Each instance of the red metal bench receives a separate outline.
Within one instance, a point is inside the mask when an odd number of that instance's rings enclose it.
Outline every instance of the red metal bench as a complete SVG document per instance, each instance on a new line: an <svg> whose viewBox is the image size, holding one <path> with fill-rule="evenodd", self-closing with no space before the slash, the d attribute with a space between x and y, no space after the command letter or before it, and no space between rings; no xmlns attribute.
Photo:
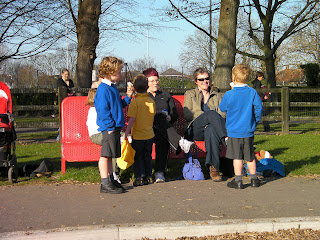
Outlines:
<svg viewBox="0 0 320 240"><path fill-rule="evenodd" d="M100 157L101 146L94 144L90 141L86 124L89 107L86 104L87 96L71 96L73 97L68 97L63 100L61 106L61 173L64 174L66 170L66 162L87 162L98 161ZM183 135L184 129L183 107L184 95L174 95L173 98L175 102L179 116L179 117L175 124L177 131L180 135ZM205 148L204 141L196 141L196 146L191 149L192 154L198 154L197 157L201 158L205 157ZM175 155L170 148L169 158L184 158L184 154ZM128 107L124 108L124 112L126 123L128 122L127 111ZM155 159L155 150L153 145L152 159Z"/></svg>

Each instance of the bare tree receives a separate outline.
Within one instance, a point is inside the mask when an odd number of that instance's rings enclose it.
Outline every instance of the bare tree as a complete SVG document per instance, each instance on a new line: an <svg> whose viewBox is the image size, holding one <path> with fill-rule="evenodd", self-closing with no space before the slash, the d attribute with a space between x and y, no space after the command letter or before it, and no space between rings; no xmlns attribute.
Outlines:
<svg viewBox="0 0 320 240"><path fill-rule="evenodd" d="M280 1L276 0L261 1L257 0L242 0L239 10L247 15L247 24L242 30L247 32L252 41L256 45L250 50L241 48L237 48L237 53L241 54L245 56L263 61L266 69L266 78L268 87L275 87L276 83L275 76L275 70L276 52L284 41L305 28L310 24L318 19L320 13L316 7L319 5L319 0L310 0L294 1L284 0ZM201 16L208 15L209 4L198 4L182 0L175 2L183 2L182 6L178 7L173 3L173 0L168 0L176 13L169 12L174 19L184 19L198 29L202 31L209 37L215 41L218 39L211 35L204 29L199 21L191 21ZM229 47L233 48L232 43L229 43L221 48L217 46L218 50L225 50ZM218 52L216 62L220 55ZM224 28L222 30L226 30L229 28Z"/></svg>
<svg viewBox="0 0 320 240"><path fill-rule="evenodd" d="M90 87L93 65L96 58L96 51L98 43L105 46L111 39L115 41L121 38L131 37L132 38L146 29L146 27L152 27L153 25L144 21L140 22L130 19L130 13L137 15L134 11L137 4L137 2L133 0L81 0L77 1L73 0L60 0L66 2L73 21L73 25L76 29L78 48L78 55L75 80L76 87ZM73 31L70 28L70 33Z"/></svg>
<svg viewBox="0 0 320 240"><path fill-rule="evenodd" d="M257 0L250 0L244 3L244 11L248 17L248 34L255 44L260 49L260 53L250 54L240 51L238 52L253 58L259 59L265 62L266 70L267 87L276 87L275 69L276 53L278 49L285 40L302 30L317 19L319 18L319 13L316 8L317 4L319 4L319 0L288 1L290 0L274 1L270 0L262 3Z"/></svg>
<svg viewBox="0 0 320 240"><path fill-rule="evenodd" d="M210 44L210 41L206 35L206 34L201 31L197 29L192 35L188 36L186 40L184 42L181 52L179 56L179 59L181 63L185 68L186 71L191 72L198 67L205 67L209 69L210 56L210 52L209 48ZM211 55L215 56L216 52L216 45L214 41L212 46L213 54ZM215 58L212 59L213 67L215 66Z"/></svg>
<svg viewBox="0 0 320 240"><path fill-rule="evenodd" d="M148 64L148 60L145 56L144 58L135 59L132 63L129 63L129 69L135 71L141 72L146 69L151 67L156 68L158 67L156 65L154 59L150 58L149 57L149 62Z"/></svg>
<svg viewBox="0 0 320 240"><path fill-rule="evenodd" d="M130 19L130 12L137 15L135 11L136 1L124 0L21 0L0 1L0 47L7 51L0 55L0 62L10 58L25 58L39 54L51 49L55 44L61 46L61 39L76 44L78 49L76 78L74 83L79 87L90 87L93 64L96 57L96 50L98 43L103 44L107 43L112 40L123 38L141 33L142 29L147 26L152 27L152 25L145 22L138 22ZM72 21L69 20L71 15Z"/></svg>
<svg viewBox="0 0 320 240"><path fill-rule="evenodd" d="M207 38L217 42L217 55L215 64L214 85L220 88L226 88L231 79L231 70L235 60L236 50L236 31L239 0L221 0L221 6L219 6L217 2L214 6L213 11L220 9L219 32L217 38L203 27L201 23L190 20L203 17L204 15L208 16L210 8L207 3L198 3L181 0L182 4L180 7L174 4L172 0L169 1L174 11L168 11L168 15L174 18L182 18L207 35Z"/></svg>
<svg viewBox="0 0 320 240"><path fill-rule="evenodd" d="M6 52L1 52L0 58L0 62L12 58L14 59L25 58L44 52L59 40L63 35L60 30L60 25L56 23L55 19L60 18L62 13L61 6L57 1L51 0L12 0L8 1L0 1L0 46L6 49Z"/></svg>
<svg viewBox="0 0 320 240"><path fill-rule="evenodd" d="M63 48L57 48L55 51L51 51L46 53L37 55L30 58L28 62L29 65L32 66L41 72L47 75L58 75L60 74L62 69L66 68L66 50ZM76 44L71 44L68 48L68 63L69 61L68 69L70 74L70 78L74 78L77 59L77 48Z"/></svg>
<svg viewBox="0 0 320 240"><path fill-rule="evenodd" d="M293 36L286 41L286 50L283 61L283 65L289 65L295 62L295 65L299 66L305 63L312 62L319 63L319 50L320 44L319 40L320 24L319 20L308 26L304 29ZM279 55L277 51L277 58Z"/></svg>
<svg viewBox="0 0 320 240"><path fill-rule="evenodd" d="M180 55L180 61L185 68L191 72L196 68L202 66L209 68L209 61L210 57L209 50L210 42L206 34L198 29L196 29L193 34L187 37L187 38L184 42ZM247 52L255 52L256 47L253 42L248 36L246 32L241 30L241 28L237 28L237 48ZM253 69L261 71L262 67L262 63L260 60L256 60L240 54L236 54L235 63L244 63L249 65ZM213 67L215 66L216 50L216 42L212 42L212 52L213 50L212 59ZM212 34L215 37L217 37L218 25L213 25ZM239 13L238 16L238 21L240 26L244 19ZM214 18L213 22L218 22L218 19Z"/></svg>

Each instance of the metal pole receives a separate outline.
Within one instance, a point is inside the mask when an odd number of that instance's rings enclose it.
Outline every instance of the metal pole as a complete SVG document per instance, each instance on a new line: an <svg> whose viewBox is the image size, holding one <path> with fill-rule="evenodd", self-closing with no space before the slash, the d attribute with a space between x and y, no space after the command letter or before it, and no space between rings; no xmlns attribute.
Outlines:
<svg viewBox="0 0 320 240"><path fill-rule="evenodd" d="M69 58L68 54L69 56L68 43L68 19L66 16L66 69L70 70L69 69Z"/></svg>
<svg viewBox="0 0 320 240"><path fill-rule="evenodd" d="M126 90L127 88L127 71L128 73L127 68L127 63L124 63L125 71L125 77L124 75L125 79L125 91L128 91Z"/></svg>
<svg viewBox="0 0 320 240"><path fill-rule="evenodd" d="M320 56L319 50L320 52L319 45L320 45L319 40L319 26L320 22L319 24L319 18L316 23L316 43L317 59L318 66L320 63L320 58L319 54ZM319 8L318 9L319 11Z"/></svg>
<svg viewBox="0 0 320 240"><path fill-rule="evenodd" d="M182 79L181 77L182 83L182 90L184 87L183 74L183 65L182 67Z"/></svg>
<svg viewBox="0 0 320 240"><path fill-rule="evenodd" d="M151 67L150 66L149 55L149 28L147 31L147 68Z"/></svg>
<svg viewBox="0 0 320 240"><path fill-rule="evenodd" d="M209 26L210 27L209 31L210 35L209 44L209 72L212 79L212 0L210 0L210 8L209 17L210 21ZM209 83L211 86L211 80L210 78L210 83Z"/></svg>

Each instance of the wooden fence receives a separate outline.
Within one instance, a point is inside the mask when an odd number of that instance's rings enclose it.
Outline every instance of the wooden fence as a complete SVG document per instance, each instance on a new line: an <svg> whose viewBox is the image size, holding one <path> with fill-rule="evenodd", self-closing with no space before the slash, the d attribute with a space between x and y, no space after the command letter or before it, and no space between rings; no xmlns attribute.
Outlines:
<svg viewBox="0 0 320 240"><path fill-rule="evenodd" d="M270 101L263 102L263 107L269 110L267 116L263 116L262 120L276 122L281 122L283 134L289 134L289 130L290 122L297 121L300 123L313 121L314 122L320 122L320 89L301 89L284 87L280 88L259 90L258 92L271 92ZM66 89L62 87L58 89L12 89L11 92L13 96L21 94L35 94L44 93L45 95L50 94L55 96L58 91L58 99L56 105L54 102L47 104L30 105L28 101L27 101L22 104L14 104L13 108L14 114L21 111L27 112L30 111L50 111L58 113L60 108L60 103L67 95ZM33 123L15 124L19 127L59 127L59 121L47 121L45 120L40 123L39 122L32 124ZM289 99L293 94L306 96L308 95L312 96L312 101L308 101L296 99L293 101ZM167 88L163 89L169 92L173 95L182 95L188 89L173 89ZM74 88L73 91L75 95L85 95L88 93L89 89ZM295 113L294 109L302 109L307 113L303 115ZM124 93L124 89L118 89L123 93Z"/></svg>

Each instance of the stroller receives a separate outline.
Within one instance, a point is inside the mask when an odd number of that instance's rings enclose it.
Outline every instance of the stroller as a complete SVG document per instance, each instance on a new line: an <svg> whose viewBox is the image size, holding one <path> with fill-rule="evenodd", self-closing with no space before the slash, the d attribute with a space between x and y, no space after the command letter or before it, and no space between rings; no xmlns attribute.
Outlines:
<svg viewBox="0 0 320 240"><path fill-rule="evenodd" d="M8 174L8 179L10 183L17 182L18 176L17 159L15 153L15 147L16 133L14 127L14 120L12 114L12 100L10 90L6 84L0 81L0 167L5 169Z"/></svg>

